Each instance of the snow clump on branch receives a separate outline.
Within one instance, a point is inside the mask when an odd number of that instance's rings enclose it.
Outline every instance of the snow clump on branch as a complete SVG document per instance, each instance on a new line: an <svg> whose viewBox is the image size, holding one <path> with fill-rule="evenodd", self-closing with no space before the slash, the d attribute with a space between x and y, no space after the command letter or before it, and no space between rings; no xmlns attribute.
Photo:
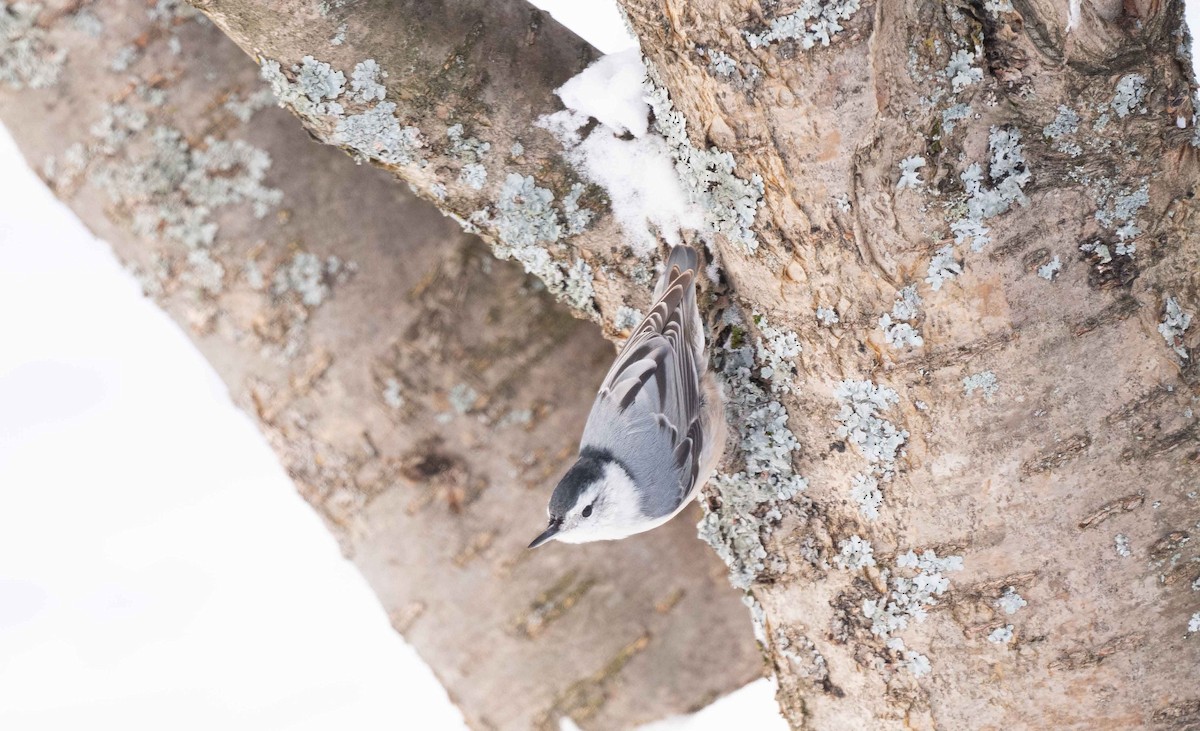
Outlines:
<svg viewBox="0 0 1200 731"><path fill-rule="evenodd" d="M555 91L567 109L539 119L538 125L554 133L565 147L565 157L586 179L604 188L610 199L614 215L621 226L635 255L648 258L656 248L655 230L670 244L679 243L681 229L699 229L703 224L703 215L687 198L674 167L668 147L661 137L649 133L649 107L644 98L645 69L638 51L630 50L603 57ZM583 139L579 134L591 118L600 123Z"/></svg>
<svg viewBox="0 0 1200 731"><path fill-rule="evenodd" d="M608 195L615 215L635 255L646 258L656 249L655 232L670 244L678 243L683 230L707 230L721 233L753 253L758 243L751 228L763 193L763 182L756 174L747 181L734 174L736 165L731 155L714 147L703 151L691 145L682 115L675 111L667 94L635 49L604 56L556 90L566 109L541 118L537 125L553 133L564 147L564 157L588 180L602 187ZM585 138L581 133L592 118L599 123Z"/></svg>

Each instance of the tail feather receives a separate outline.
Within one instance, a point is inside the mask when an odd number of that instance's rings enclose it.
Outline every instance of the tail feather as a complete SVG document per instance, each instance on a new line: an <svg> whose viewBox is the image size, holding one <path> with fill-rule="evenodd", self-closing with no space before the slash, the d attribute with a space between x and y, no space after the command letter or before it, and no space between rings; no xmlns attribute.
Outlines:
<svg viewBox="0 0 1200 731"><path fill-rule="evenodd" d="M664 270L656 286L653 299L657 301L666 290L672 278L672 270L677 269L681 273L691 270L696 271L699 265L699 258L697 250L687 244L679 244L672 247L664 266Z"/></svg>
<svg viewBox="0 0 1200 731"><path fill-rule="evenodd" d="M696 283L699 276L699 255L696 249L686 244L673 245L668 255L663 272L655 288L654 301L658 302L667 294L671 284L690 271L681 301L678 306L683 314L681 320L684 339L692 348L694 361L702 374L706 367L704 328L697 306Z"/></svg>

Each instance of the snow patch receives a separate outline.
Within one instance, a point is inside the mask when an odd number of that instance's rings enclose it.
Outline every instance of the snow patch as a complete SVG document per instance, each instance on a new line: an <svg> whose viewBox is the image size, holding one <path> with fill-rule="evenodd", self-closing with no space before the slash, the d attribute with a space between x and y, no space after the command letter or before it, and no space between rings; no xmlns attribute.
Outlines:
<svg viewBox="0 0 1200 731"><path fill-rule="evenodd" d="M681 230L694 230L703 227L703 213L687 199L666 140L649 132L649 106L645 98L646 70L637 49L604 56L556 90L566 109L540 119L537 125L554 133L564 148L564 157L588 180L602 187L608 194L613 212L635 254L641 258L648 258L657 248L656 232L671 245L679 243ZM579 133L591 118L600 123L583 139Z"/></svg>

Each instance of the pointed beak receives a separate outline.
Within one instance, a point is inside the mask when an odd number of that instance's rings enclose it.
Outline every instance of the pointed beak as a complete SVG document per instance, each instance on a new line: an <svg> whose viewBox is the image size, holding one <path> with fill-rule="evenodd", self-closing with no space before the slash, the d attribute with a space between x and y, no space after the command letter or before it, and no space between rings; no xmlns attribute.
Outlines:
<svg viewBox="0 0 1200 731"><path fill-rule="evenodd" d="M528 547L530 549L536 548L552 540L559 531L562 524L561 520L553 520L552 518L548 528L530 543Z"/></svg>

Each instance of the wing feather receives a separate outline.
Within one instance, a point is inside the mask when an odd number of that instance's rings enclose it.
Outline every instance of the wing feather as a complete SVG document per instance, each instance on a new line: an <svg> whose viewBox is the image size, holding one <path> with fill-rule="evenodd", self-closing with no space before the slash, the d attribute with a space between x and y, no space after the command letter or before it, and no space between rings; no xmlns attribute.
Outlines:
<svg viewBox="0 0 1200 731"><path fill-rule="evenodd" d="M656 288L657 299L624 346L604 380L583 435L583 445L606 448L625 459L633 477L651 488L644 507L651 516L673 513L692 492L699 474L699 461L705 445L701 419L702 402L700 381L704 365L703 339L695 292L697 254L688 247L688 253L671 252L670 265ZM678 262L688 265L682 270Z"/></svg>

